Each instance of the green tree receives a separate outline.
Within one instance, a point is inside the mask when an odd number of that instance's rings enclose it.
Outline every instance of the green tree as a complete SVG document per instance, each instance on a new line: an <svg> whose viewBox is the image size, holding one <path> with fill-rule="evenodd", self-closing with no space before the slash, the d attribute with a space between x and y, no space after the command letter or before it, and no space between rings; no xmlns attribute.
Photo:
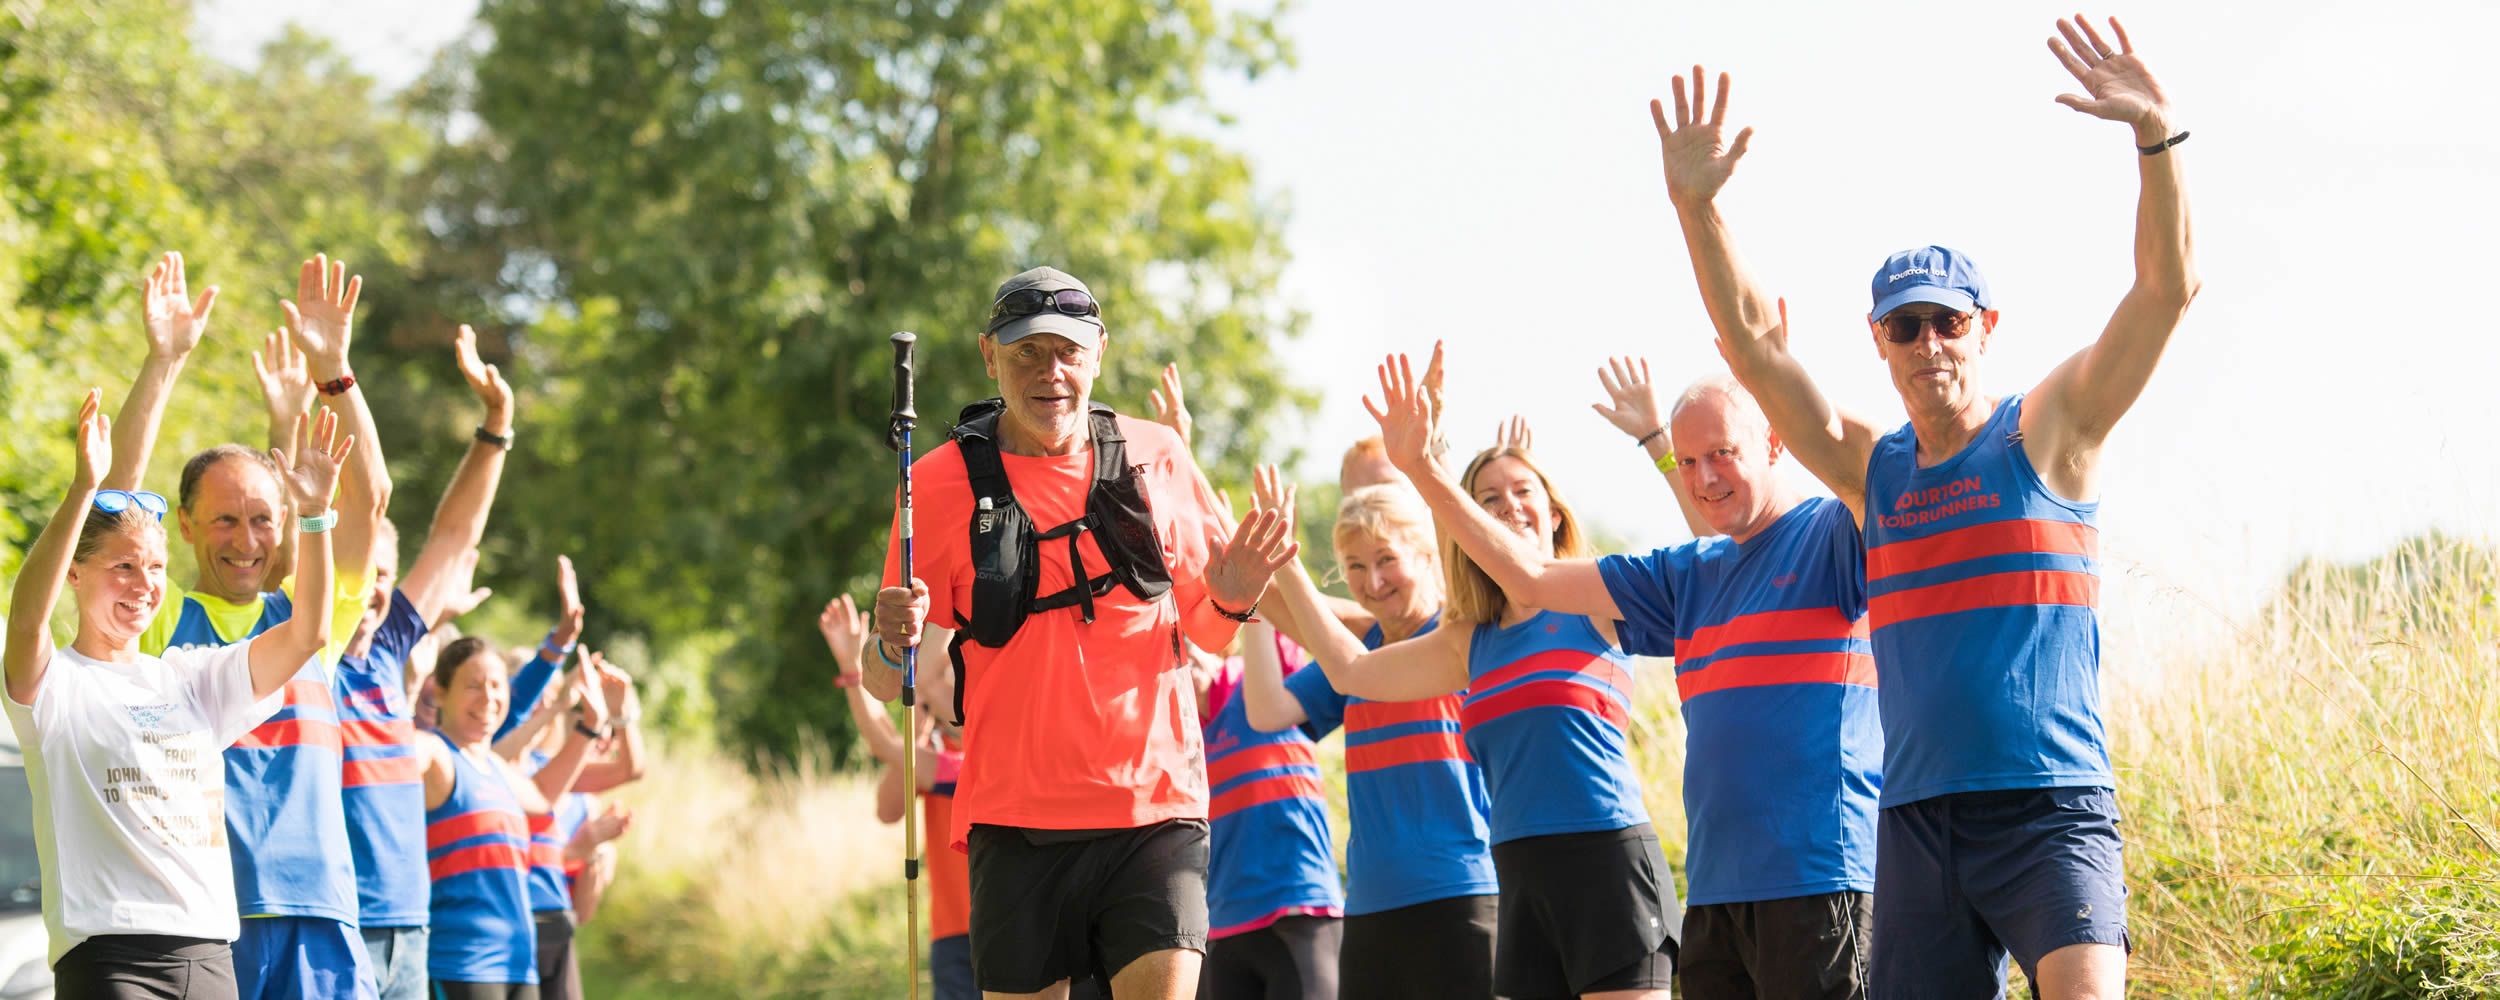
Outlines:
<svg viewBox="0 0 2500 1000"><path fill-rule="evenodd" d="M512 367L526 373L525 436L498 522L527 534L530 566L559 549L576 554L594 613L679 655L698 649L737 741L775 759L848 731L812 619L827 597L870 589L886 544L894 459L885 449L890 331L922 333L919 449L939 443L956 407L991 393L974 344L995 282L1033 263L1053 263L1085 278L1104 299L1112 343L1098 396L1140 414L1154 369L1170 359L1187 363L1202 455L1218 481L1244 482L1278 415L1309 406L1308 396L1281 381L1273 346L1301 323L1276 293L1282 258L1277 211L1254 191L1246 161L1206 136L1223 119L1206 98L1211 73L1260 73L1287 58L1271 15L1219 13L1209 0L1157 3L520 0L488 0L479 11L483 40L443 61L421 105L453 143L430 177L435 248L427 270L442 292L501 310Z"/></svg>

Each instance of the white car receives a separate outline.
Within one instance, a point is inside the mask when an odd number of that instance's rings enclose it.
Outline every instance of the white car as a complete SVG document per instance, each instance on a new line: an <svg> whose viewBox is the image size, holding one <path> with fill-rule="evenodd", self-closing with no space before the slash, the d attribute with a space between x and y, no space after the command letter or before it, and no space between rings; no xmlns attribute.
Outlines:
<svg viewBox="0 0 2500 1000"><path fill-rule="evenodd" d="M0 727L0 1000L53 1000L53 977L47 961L48 939L40 907L41 878L33 830L33 811L20 748L6 727Z"/></svg>

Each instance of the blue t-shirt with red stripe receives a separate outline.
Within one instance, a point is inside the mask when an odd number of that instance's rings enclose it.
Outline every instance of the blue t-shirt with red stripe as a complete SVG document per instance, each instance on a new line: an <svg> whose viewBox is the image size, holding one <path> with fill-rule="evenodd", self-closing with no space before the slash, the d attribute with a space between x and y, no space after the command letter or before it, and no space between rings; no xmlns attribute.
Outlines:
<svg viewBox="0 0 2500 1000"><path fill-rule="evenodd" d="M1462 742L1459 693L1407 702L1374 702L1337 693L1320 669L1306 668L1286 676L1285 685L1308 716L1307 731L1321 738L1342 726L1345 730L1349 832L1347 874L1348 912L1359 916L1440 899L1498 893L1498 882L1488 849L1490 803L1483 775ZM1367 649L1381 647L1385 634L1375 625L1362 640ZM1437 615L1418 635L1437 627Z"/></svg>
<svg viewBox="0 0 2500 1000"><path fill-rule="evenodd" d="M2114 787L2099 704L2097 505L2058 498L2043 483L2022 446L2019 394L2002 399L1978 434L1959 453L1932 467L1918 468L1916 435L1907 425L1878 441L1868 462L1865 535L1872 647L1884 679L1880 700L1887 738L1882 804L1888 807L1959 792L2050 787Z"/></svg>
<svg viewBox="0 0 2500 1000"><path fill-rule="evenodd" d="M1211 939L1259 930L1288 915L1339 916L1344 907L1313 739L1302 726L1267 734L1249 726L1245 699L1238 697L1241 668L1238 660L1230 660L1210 692L1211 716L1203 728L1210 794L1210 854L1207 893Z"/></svg>
<svg viewBox="0 0 2500 1000"><path fill-rule="evenodd" d="M442 804L425 812L431 917L427 972L432 979L468 983L537 983L536 935L526 882L531 842L526 819L504 769L479 765L438 733L450 750L455 777L453 790Z"/></svg>
<svg viewBox="0 0 2500 1000"><path fill-rule="evenodd" d="M1762 901L1842 891L1872 892L1883 737L1865 608L1864 557L1858 529L1845 503L1814 497L1799 503L1746 543L1716 536L1638 556L1604 556L1597 565L1623 620L1617 626L1624 649L1637 655L1673 656L1688 741L1684 781L1690 904L1699 905Z"/></svg>
<svg viewBox="0 0 2500 1000"><path fill-rule="evenodd" d="M326 918L353 924L358 918L357 882L347 837L342 794L343 759L340 720L323 657L315 656L275 695L281 707L224 753L226 768L225 820L240 912L248 917L269 915ZM291 618L292 599L281 591L260 594L261 609L243 635L222 635L198 596L183 596L166 648L213 648L247 640Z"/></svg>
<svg viewBox="0 0 2500 1000"><path fill-rule="evenodd" d="M403 592L393 591L388 611L377 625L364 654L341 656L333 687L342 725L344 819L356 877L360 927L424 927L429 917L429 885L425 870L423 770L402 673L407 656L429 628Z"/></svg>
<svg viewBox="0 0 2500 1000"><path fill-rule="evenodd" d="M1512 627L1478 624L1471 638L1468 668L1471 682L1463 700L1461 719L1467 748L1484 772L1491 800L1490 841L1496 844L1531 836L1625 829L1649 822L1641 788L1626 753L1633 664L1629 655L1609 642L1586 617L1542 610Z"/></svg>
<svg viewBox="0 0 2500 1000"><path fill-rule="evenodd" d="M552 813L527 817L531 837L529 886L531 906L534 911L571 910L571 882L562 853L588 818L593 797L587 793L569 792L559 798ZM525 755L525 772L534 774L544 767L552 756L534 748Z"/></svg>

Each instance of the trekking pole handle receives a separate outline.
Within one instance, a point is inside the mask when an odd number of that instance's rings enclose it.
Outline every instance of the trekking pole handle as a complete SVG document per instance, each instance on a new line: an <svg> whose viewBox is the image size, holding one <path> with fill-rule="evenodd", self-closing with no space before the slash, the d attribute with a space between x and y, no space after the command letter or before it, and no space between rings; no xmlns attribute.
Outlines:
<svg viewBox="0 0 2500 1000"><path fill-rule="evenodd" d="M888 443L890 449L901 450L908 445L908 433L916 423L914 392L916 334L907 331L894 333L889 338L895 353L893 371L893 404Z"/></svg>

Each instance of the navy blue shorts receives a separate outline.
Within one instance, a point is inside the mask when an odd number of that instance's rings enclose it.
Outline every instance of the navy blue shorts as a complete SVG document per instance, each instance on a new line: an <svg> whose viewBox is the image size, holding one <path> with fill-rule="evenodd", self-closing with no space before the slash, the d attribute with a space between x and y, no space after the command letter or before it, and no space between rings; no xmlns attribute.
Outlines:
<svg viewBox="0 0 2500 1000"><path fill-rule="evenodd" d="M2043 788L1949 794L1880 810L1869 994L1875 999L2002 996L2008 952L2033 976L2039 958L2071 944L2092 943L2128 947L2120 819L2114 792L2100 788Z"/></svg>

